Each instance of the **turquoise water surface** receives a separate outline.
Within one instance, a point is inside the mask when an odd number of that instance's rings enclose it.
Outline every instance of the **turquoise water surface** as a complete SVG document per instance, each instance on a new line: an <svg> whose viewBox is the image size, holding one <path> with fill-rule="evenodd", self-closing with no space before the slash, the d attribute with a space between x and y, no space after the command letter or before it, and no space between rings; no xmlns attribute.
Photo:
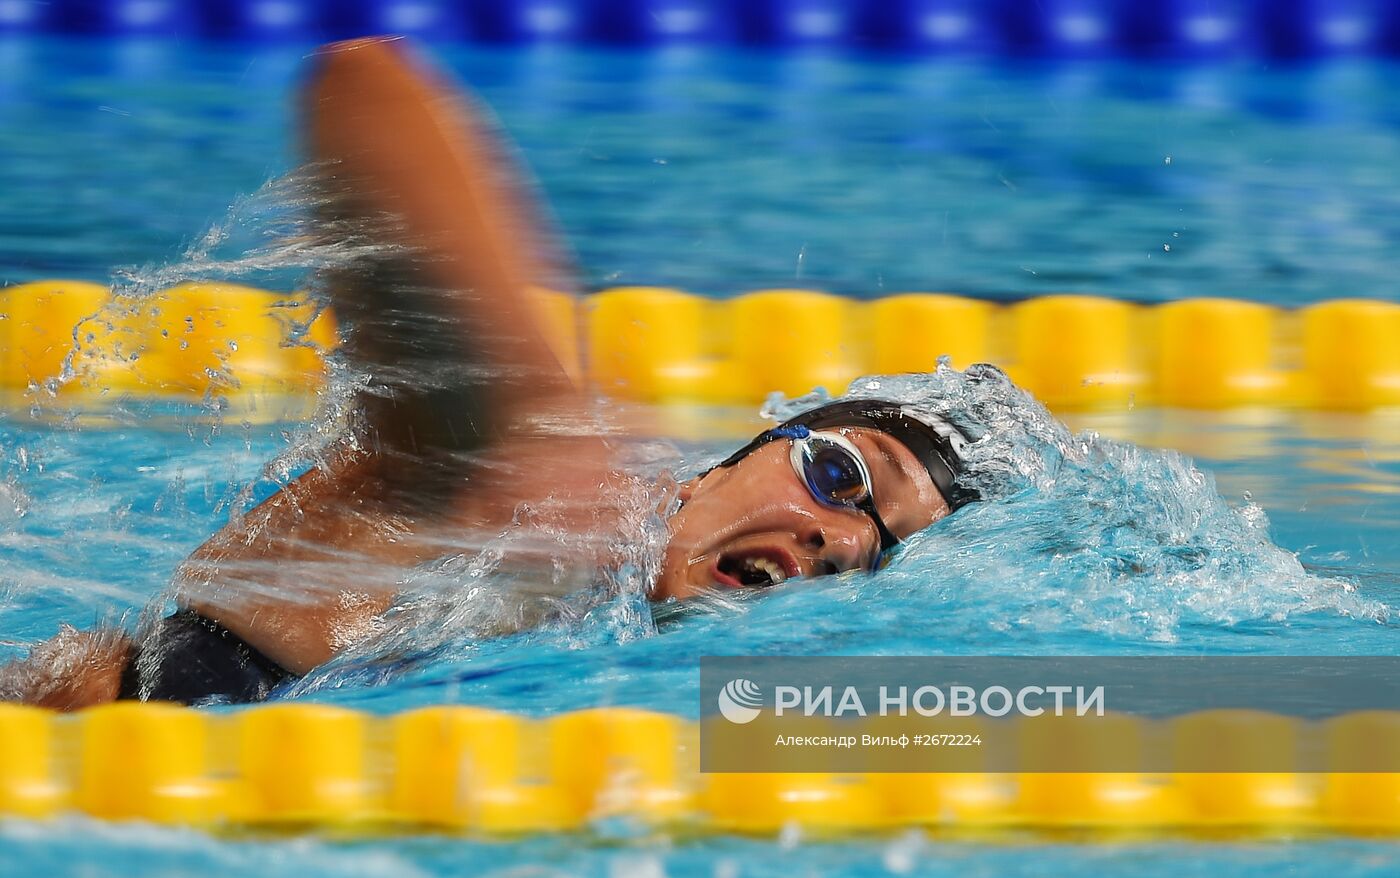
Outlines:
<svg viewBox="0 0 1400 878"><path fill-rule="evenodd" d="M795 284L858 294L929 288L1002 296L1071 289L1138 300L1229 294L1292 305L1345 294L1395 298L1394 257L1400 238L1400 68L1381 63L1278 69L1123 65L1000 67L797 55L627 54L555 50L476 50L449 60L494 106L537 174L588 285L662 283L710 293ZM538 714L611 703L695 714L701 654L1173 653L1394 654L1400 601L1400 419L1320 413L1136 411L1077 417L1065 428L993 375L941 374L894 389L977 420L993 437L981 447L993 501L969 507L912 541L888 570L789 586L701 612L654 617L644 598L646 558L572 618L508 638L474 640L472 604L452 588L410 632L373 643L284 692L383 713L443 701L481 704ZM7 281L60 276L104 279L114 267L169 264L213 222L231 227L223 247L243 281L295 283L294 266L237 261L268 229L229 204L294 166L288 98L304 50L263 52L192 45L20 40L0 43L0 277ZM489 844L458 839L245 841L72 819L52 824L0 823L3 874L526 875L1047 875L1082 874L1364 875L1393 873L1397 848L1383 842L1290 840L1077 843L1017 837L1008 844L902 835L847 842L658 839L625 833ZM270 459L297 465L298 447L331 431L326 421L259 425L207 411L126 400L89 420L50 404L0 419L0 656L14 656L64 623L128 620L163 592L180 560L226 520L248 486L265 495ZM690 472L738 439L733 414L716 413L711 441L642 448L640 469ZM430 571L449 586L460 567ZM1103 436L1191 455L1150 452Z"/></svg>
<svg viewBox="0 0 1400 878"><path fill-rule="evenodd" d="M441 59L491 104L537 174L589 285L659 283L714 294L795 284L853 294L932 289L1005 296L1069 290L1148 300L1218 294L1292 304L1340 296L1396 297L1393 254L1400 237L1400 197L1393 166L1400 149L1400 64L1345 61L1323 66L1171 66L1109 63L1046 65L863 59L839 56L696 51L622 53L548 48L445 50ZM255 50L205 44L0 40L0 280L61 276L103 279L116 266L166 260L239 197L294 165L290 96L310 47Z"/></svg>

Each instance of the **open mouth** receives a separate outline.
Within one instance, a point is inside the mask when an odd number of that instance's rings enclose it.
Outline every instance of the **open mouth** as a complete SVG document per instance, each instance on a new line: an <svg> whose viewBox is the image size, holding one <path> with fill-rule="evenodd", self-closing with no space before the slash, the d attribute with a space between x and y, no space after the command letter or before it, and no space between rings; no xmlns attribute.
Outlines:
<svg viewBox="0 0 1400 878"><path fill-rule="evenodd" d="M748 587L767 587L777 585L799 574L797 562L788 552L770 549L732 551L721 555L714 568L715 580L721 584L731 588Z"/></svg>

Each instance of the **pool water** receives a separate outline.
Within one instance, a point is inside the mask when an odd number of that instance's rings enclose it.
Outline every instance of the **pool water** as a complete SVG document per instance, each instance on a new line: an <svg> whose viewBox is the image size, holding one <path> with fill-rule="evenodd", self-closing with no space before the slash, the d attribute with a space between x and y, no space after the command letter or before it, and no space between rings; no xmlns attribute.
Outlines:
<svg viewBox="0 0 1400 878"><path fill-rule="evenodd" d="M1400 231L1400 188L1390 174L1400 131L1400 69L1381 63L1278 70L1124 65L1013 68L798 55L627 54L555 50L471 50L448 58L493 104L538 174L589 285L661 282L707 293L796 284L857 294L935 288L997 296L1069 289L1144 300L1219 293L1294 305L1340 294L1395 296L1390 264ZM704 612L653 620L635 577L576 620L481 643L449 630L425 630L407 655L399 643L370 645L285 692L381 713L449 701L542 714L611 703L695 714L701 654L1139 653L1393 654L1400 597L1400 423L1394 416L1293 412L1191 413L1150 409L1074 417L1066 430L994 377L943 373L901 387L994 427L985 452L1010 464L987 483L996 500L968 508L910 543L883 573L800 583ZM241 226L224 248L252 247L265 229L227 205L292 166L287 95L304 52L24 39L0 45L0 270L9 281L66 275L102 279L114 266L169 263L213 221ZM0 857L15 874L609 875L926 874L1385 874L1394 869L1393 844L1358 840L1165 841L925 838L915 833L852 841L563 837L490 843L431 837L405 840L242 840L70 819L53 824L0 823ZM249 485L265 494L264 464L326 428L322 423L261 425L133 399L94 420L12 414L0 421L0 653L10 657L58 626L130 619L164 590L178 562L224 522ZM652 454L685 472L734 443L733 413L710 412L713 439ZM242 280L268 280L295 272L275 265ZM1190 454L1140 452L1107 436Z"/></svg>
<svg viewBox="0 0 1400 878"><path fill-rule="evenodd" d="M1213 294L1293 304L1340 296L1395 297L1393 253L1400 236L1400 194L1392 168L1400 147L1400 64L1378 60L1290 68L1256 62L1219 66L979 63L730 51L614 52L546 47L534 49L443 49L440 58L490 103L541 181L588 285L663 284L713 294L798 285L857 295L934 289L999 297L1071 290L1147 301ZM200 44L25 39L0 41L0 281L60 276L103 279L116 266L165 261L238 198L293 165L291 95L309 48L252 49Z"/></svg>

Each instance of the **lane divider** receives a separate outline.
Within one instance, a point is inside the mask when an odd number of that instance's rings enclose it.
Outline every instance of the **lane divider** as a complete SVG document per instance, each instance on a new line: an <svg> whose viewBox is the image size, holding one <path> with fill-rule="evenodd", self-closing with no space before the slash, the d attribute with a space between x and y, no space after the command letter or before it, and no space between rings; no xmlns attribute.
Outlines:
<svg viewBox="0 0 1400 878"><path fill-rule="evenodd" d="M275 0L187 0L179 3L154 0L61 0L42 2L6 3L0 27L13 32L58 31L90 35L208 37L245 41L298 42L381 33L403 33L435 42L665 45L738 43L772 46L842 46L933 55L1036 56L1067 58L1122 56L1222 59L1261 56L1303 57L1382 55L1400 48L1396 20L1400 15L1393 0L1251 3L1244 0L1185 0L1133 4L1104 0L1009 0L976 3L968 0L754 0L740 5L708 0L518 0L506 4L481 0Z"/></svg>
<svg viewBox="0 0 1400 878"><path fill-rule="evenodd" d="M1245 406L1291 406L1359 410L1400 406L1400 303L1371 300L1334 300L1294 310L1235 300L1203 298L1146 306L1090 296L1051 295L1003 305L943 294L911 293L864 301L799 290L763 290L719 302L664 288L622 288L600 292L584 300L592 381L607 394L647 401L753 402L776 390L795 396L819 385L837 393L860 374L932 370L944 354L960 369L976 362L994 362L1053 409L1072 410L1150 405L1211 409Z"/></svg>
<svg viewBox="0 0 1400 878"><path fill-rule="evenodd" d="M1074 410L1152 405L1205 409L1256 406L1362 410L1400 406L1400 303L1342 298L1292 310L1243 301L1202 297L1149 306L1090 296L1054 294L1005 305L945 294L910 293L863 301L807 290L761 290L720 301L657 286L603 290L578 302L557 292L534 291L551 346L571 371L609 395L649 402L751 404L776 389L793 396L821 385L837 393L860 374L931 370L943 354L957 367L992 361L1055 410ZM84 401L127 395L190 399L315 394L327 380L321 354L337 345L335 318L300 297L220 283L190 283L132 302L115 301L102 285L73 281L45 281L0 289L0 388L18 406L47 389ZM54 383L67 368L72 380Z"/></svg>
<svg viewBox="0 0 1400 878"><path fill-rule="evenodd" d="M300 394L317 391L326 381L322 353L336 345L335 322L303 298L226 283L186 283L141 299L116 299L108 287L85 281L50 280L0 289L0 390L39 393L50 390L78 399L130 394L195 399L211 394L244 395Z"/></svg>
<svg viewBox="0 0 1400 878"><path fill-rule="evenodd" d="M673 716L625 707L596 708L538 720L464 705L431 707L382 718L326 704L282 703L217 713L157 703L121 702L66 716L0 703L0 817L42 819L74 811L105 820L208 827L400 832L447 830L489 835L585 831L618 819L669 832L771 834L794 827L813 833L857 833L903 826L969 830L1322 833L1400 834L1400 773L1356 773L1357 753L1400 747L1400 712L1361 712L1314 723L1254 711L1210 710L1161 721L1122 716L1083 727L1024 719L1016 727L1016 747L1059 753L1111 748L1119 754L1141 752L1149 738L1182 751L1249 758L1265 747L1286 755L1315 745L1338 770L1330 773L897 773L864 775L817 773L699 773L697 724Z"/></svg>

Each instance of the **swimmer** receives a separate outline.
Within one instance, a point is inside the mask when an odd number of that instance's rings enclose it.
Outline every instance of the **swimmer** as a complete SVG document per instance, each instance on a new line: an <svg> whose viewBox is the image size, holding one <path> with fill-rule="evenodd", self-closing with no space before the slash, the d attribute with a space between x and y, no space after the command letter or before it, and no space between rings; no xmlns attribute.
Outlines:
<svg viewBox="0 0 1400 878"><path fill-rule="evenodd" d="M465 533L498 532L518 521L521 508L554 508L555 523L582 533L618 523L617 485L607 440L565 361L552 352L528 287L549 258L525 195L500 144L462 98L420 70L397 40L372 39L336 44L319 51L303 103L305 148L317 168L325 228L367 230L388 244L382 257L325 279L335 309L351 330L345 355L372 377L346 434L310 470L228 525L192 554L176 574L176 613L128 632L66 629L0 671L0 697L67 711L117 699L252 702L373 635L410 569L448 554ZM651 599L680 601L713 591L774 586L791 579L878 568L899 543L977 497L962 479L964 434L949 422L895 401L866 400L825 405L770 429L715 467L681 485ZM522 572L546 561L524 553L510 561ZM584 574L607 560L601 548L598 557L576 559Z"/></svg>

